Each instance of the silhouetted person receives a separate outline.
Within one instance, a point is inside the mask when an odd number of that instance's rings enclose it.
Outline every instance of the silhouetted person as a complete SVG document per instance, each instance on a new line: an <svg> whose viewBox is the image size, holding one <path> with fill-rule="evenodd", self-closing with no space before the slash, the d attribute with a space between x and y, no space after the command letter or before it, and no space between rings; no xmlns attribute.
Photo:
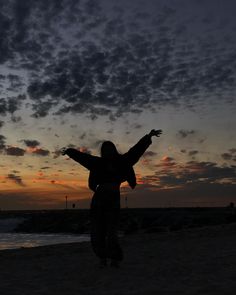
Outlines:
<svg viewBox="0 0 236 295"><path fill-rule="evenodd" d="M62 154L68 156L79 163L90 171L89 180L89 187L94 193L91 204L91 239L92 247L95 253L101 259L101 266L105 266L109 257L111 260L111 266L118 267L119 263L123 258L123 253L118 240L118 233L120 206L120 186L122 182L127 181L132 189L134 189L136 185L136 179L133 167L137 162L152 142L151 140L152 136L160 136L162 132L161 130L152 130L151 132L140 139L138 143L131 148L128 152L122 155L118 153L115 145L110 141L103 142L101 149L101 157L94 156L84 153L72 148L64 149L62 150Z"/></svg>
<svg viewBox="0 0 236 295"><path fill-rule="evenodd" d="M228 207L230 208L231 214L232 215L236 214L235 213L235 206L233 202L230 202L229 206Z"/></svg>

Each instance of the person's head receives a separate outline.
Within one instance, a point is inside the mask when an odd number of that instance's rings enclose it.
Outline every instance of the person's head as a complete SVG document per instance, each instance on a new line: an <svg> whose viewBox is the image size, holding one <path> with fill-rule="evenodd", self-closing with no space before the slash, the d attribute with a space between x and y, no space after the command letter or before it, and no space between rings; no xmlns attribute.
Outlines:
<svg viewBox="0 0 236 295"><path fill-rule="evenodd" d="M104 141L101 147L101 156L102 158L106 158L111 159L109 158L114 158L119 155L119 154L114 143L110 141Z"/></svg>

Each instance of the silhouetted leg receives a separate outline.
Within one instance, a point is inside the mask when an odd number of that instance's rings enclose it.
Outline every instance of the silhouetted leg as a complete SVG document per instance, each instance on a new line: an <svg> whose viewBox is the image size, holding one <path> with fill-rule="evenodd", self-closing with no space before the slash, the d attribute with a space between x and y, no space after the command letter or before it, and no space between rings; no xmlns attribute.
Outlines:
<svg viewBox="0 0 236 295"><path fill-rule="evenodd" d="M98 196L94 195L91 205L91 209L90 213L91 219L91 242L94 253L101 259L105 259L107 257L106 254L106 223L104 211L100 203L96 198Z"/></svg>
<svg viewBox="0 0 236 295"><path fill-rule="evenodd" d="M121 261L123 258L123 252L120 246L118 237L119 221L119 213L120 209L116 208L109 211L108 210L106 214L107 230L107 256L113 260L117 261Z"/></svg>

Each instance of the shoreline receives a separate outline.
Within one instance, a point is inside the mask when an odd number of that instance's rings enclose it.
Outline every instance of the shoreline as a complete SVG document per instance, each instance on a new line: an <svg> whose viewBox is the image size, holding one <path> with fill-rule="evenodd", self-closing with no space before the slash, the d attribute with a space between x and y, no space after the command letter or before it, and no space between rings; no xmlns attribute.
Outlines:
<svg viewBox="0 0 236 295"><path fill-rule="evenodd" d="M79 243L85 241L89 241L90 239L90 235L86 234L71 234L65 233L67 234L57 233L56 234L50 233L17 233L7 232L5 233L0 233L0 251L7 249L33 248L38 246L55 245L62 244Z"/></svg>
<svg viewBox="0 0 236 295"><path fill-rule="evenodd" d="M120 239L124 252L125 258L119 269L108 267L104 269L99 269L97 259L93 253L89 242L53 245L11 250L0 251L0 284L2 294L7 295L23 294L28 295L45 294L69 295L80 294L84 295L103 294L141 294L174 294L232 295L236 287L235 275L236 271L236 251L233 246L236 242L236 223L227 225L219 225L166 233L142 233L125 236Z"/></svg>

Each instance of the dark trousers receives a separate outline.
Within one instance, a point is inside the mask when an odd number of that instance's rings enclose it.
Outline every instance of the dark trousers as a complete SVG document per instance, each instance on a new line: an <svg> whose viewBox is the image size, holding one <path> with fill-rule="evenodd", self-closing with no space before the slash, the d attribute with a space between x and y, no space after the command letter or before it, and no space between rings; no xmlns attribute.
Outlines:
<svg viewBox="0 0 236 295"><path fill-rule="evenodd" d="M93 250L98 257L102 259L108 258L120 261L123 259L123 253L118 240L119 217L120 211L120 194L119 190L110 191L108 190L97 190L92 198L90 214L91 218L91 242Z"/></svg>

